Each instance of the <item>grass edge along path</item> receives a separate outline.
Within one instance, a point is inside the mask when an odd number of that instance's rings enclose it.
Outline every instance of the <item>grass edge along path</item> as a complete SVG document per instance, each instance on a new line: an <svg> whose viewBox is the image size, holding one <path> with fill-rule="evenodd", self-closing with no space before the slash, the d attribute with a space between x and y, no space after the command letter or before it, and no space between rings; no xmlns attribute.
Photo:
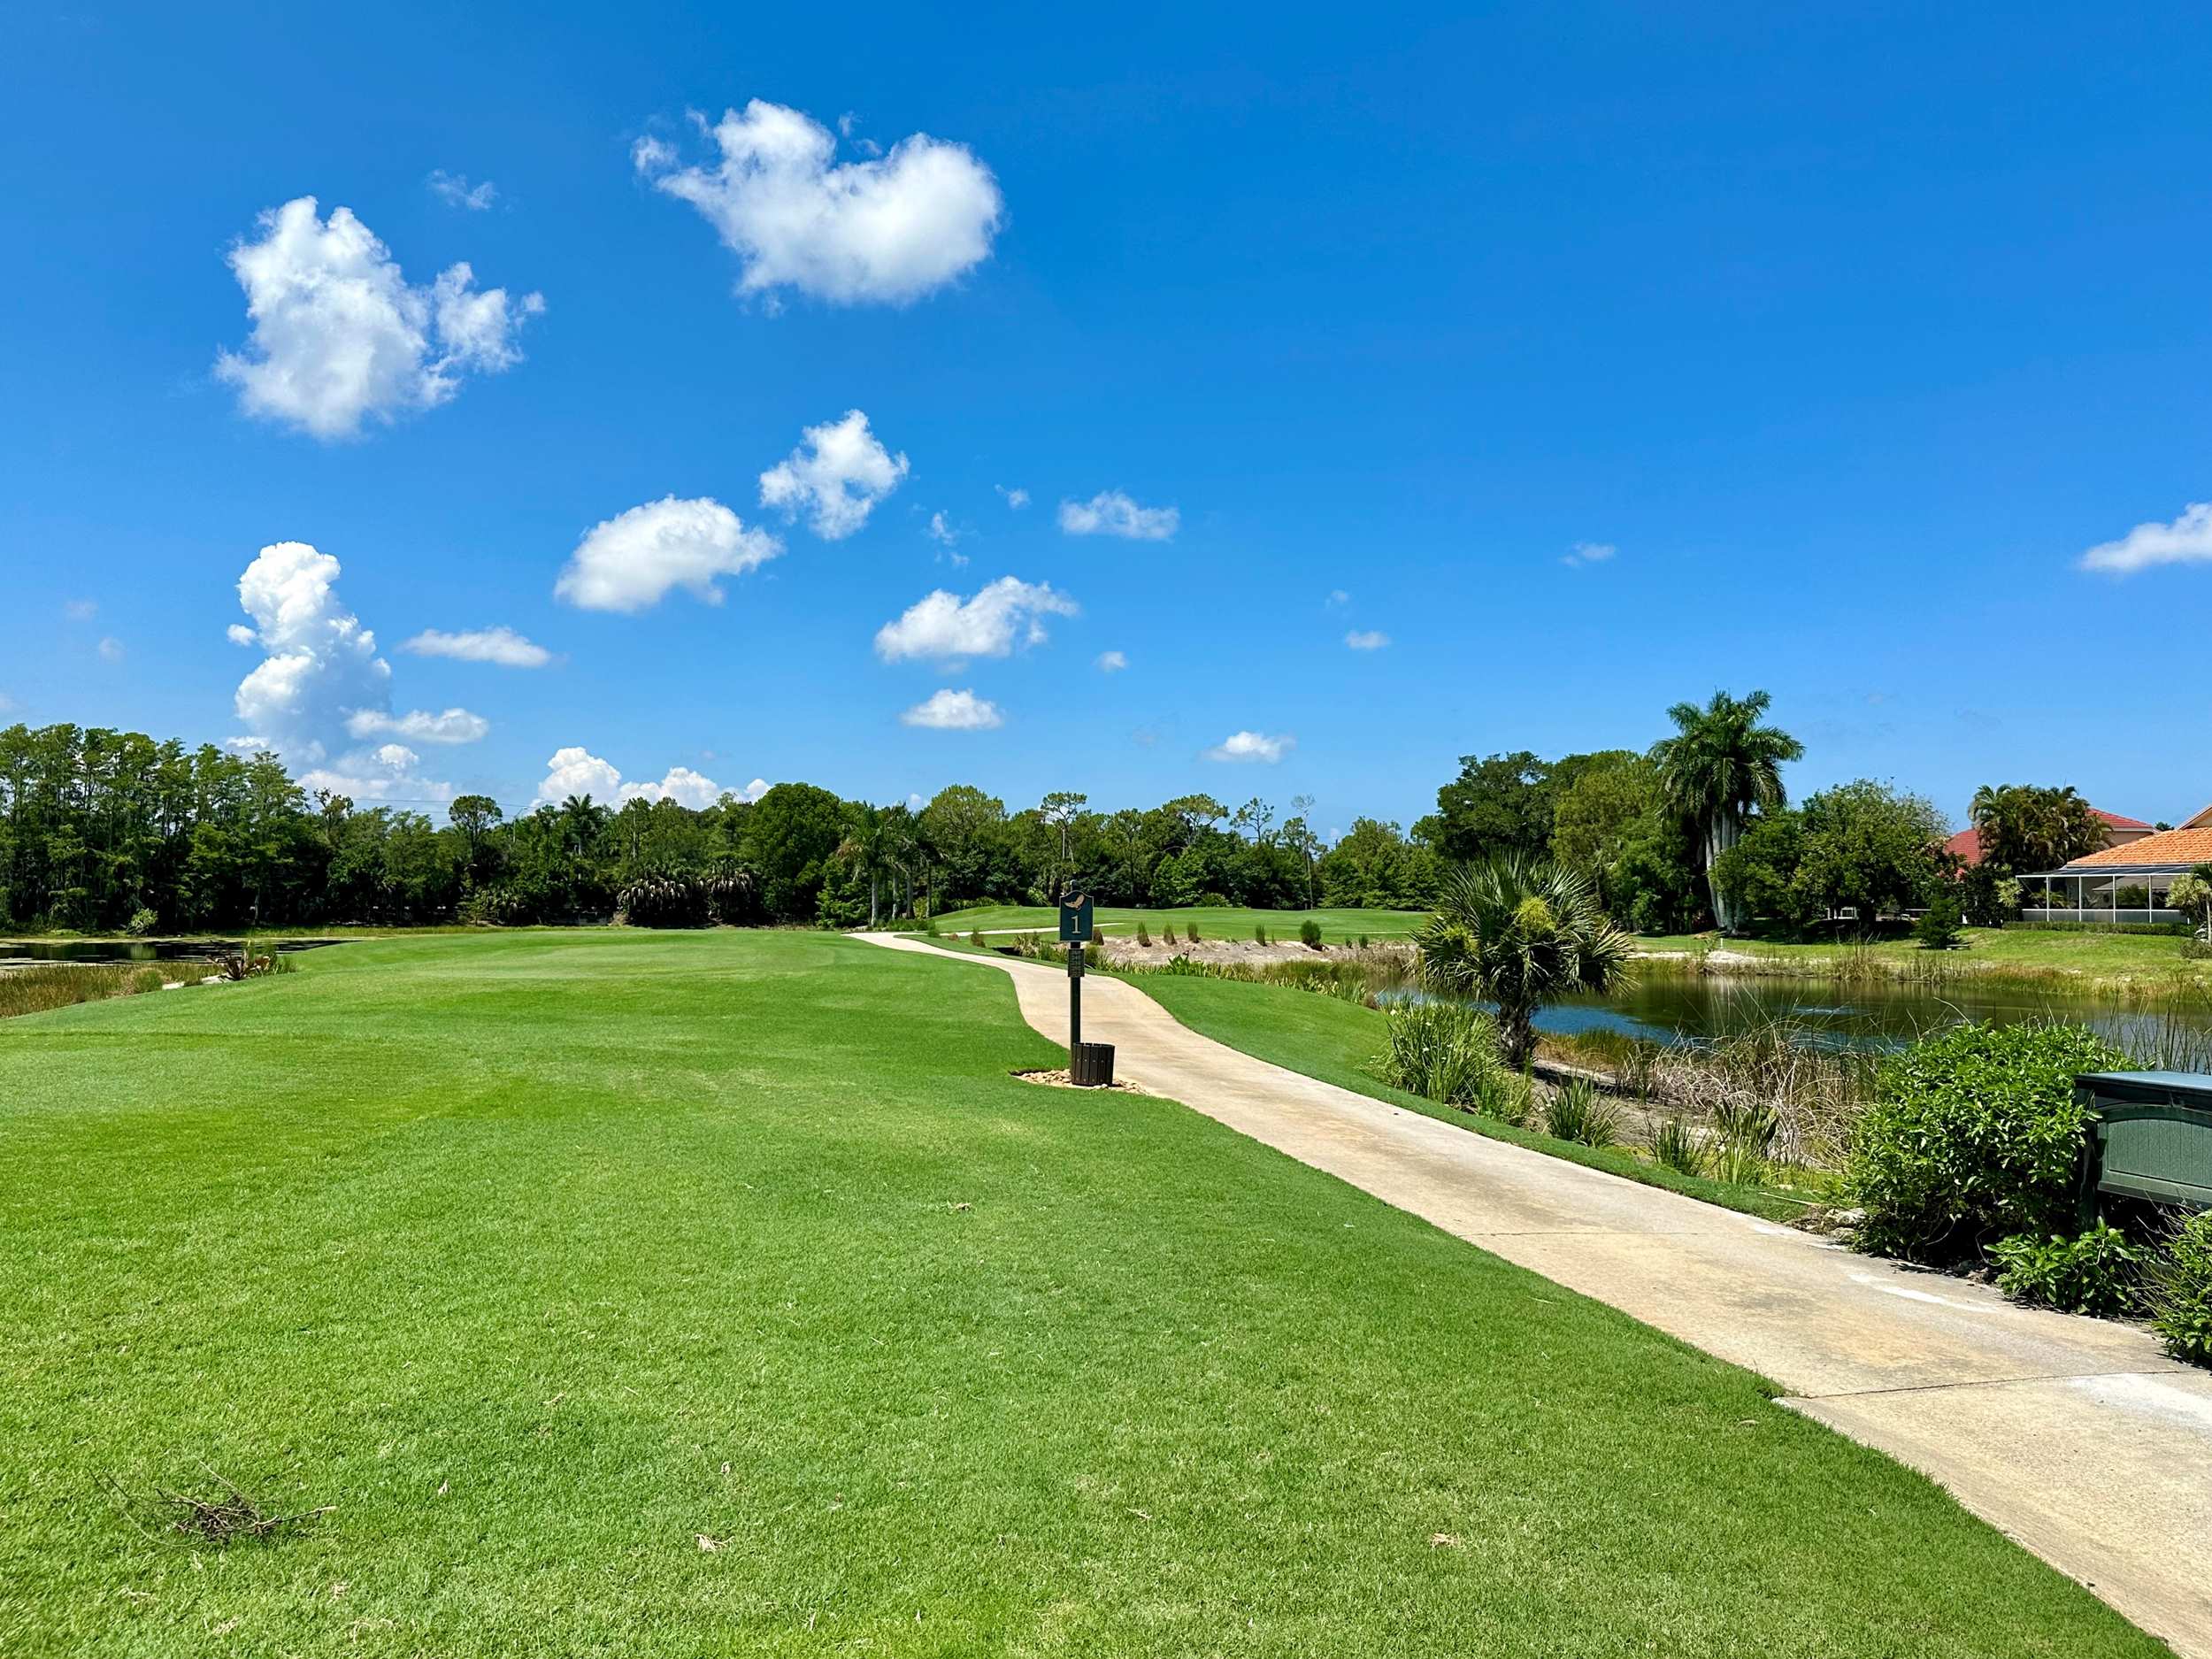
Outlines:
<svg viewBox="0 0 2212 1659"><path fill-rule="evenodd" d="M318 955L280 978L27 1017L0 1036L0 1432L14 1455L0 1486L0 1651L157 1659L230 1647L313 1655L620 1653L631 1659L735 1654L1156 1654L1714 1655L2133 1657L2162 1647L1913 1472L1772 1403L1770 1386L1167 1101L1038 1088L1007 1075L1058 1056L1020 1021L1010 983L822 934L732 933L412 939ZM210 1469L280 1513L327 1512L269 1539L214 1549L126 1512L134 1495L206 1485Z"/></svg>
<svg viewBox="0 0 2212 1659"><path fill-rule="evenodd" d="M1389 1085L1367 1070L1367 1063L1383 1048L1383 1014L1344 999L1284 986L1164 973L1117 974L1148 995L1192 1031L1270 1064L1480 1134L1590 1168L1769 1220L1786 1223L1802 1217L1814 1202L1768 1188L1715 1181L1646 1162L1624 1148L1595 1148L1440 1103Z"/></svg>

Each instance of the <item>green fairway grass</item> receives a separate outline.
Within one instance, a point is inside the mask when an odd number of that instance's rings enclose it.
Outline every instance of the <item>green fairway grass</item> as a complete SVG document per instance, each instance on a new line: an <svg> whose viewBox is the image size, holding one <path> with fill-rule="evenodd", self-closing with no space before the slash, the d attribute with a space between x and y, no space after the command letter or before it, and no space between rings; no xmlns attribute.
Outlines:
<svg viewBox="0 0 2212 1659"><path fill-rule="evenodd" d="M1771 1219L1787 1221L1804 1216L1810 1201L1770 1188L1718 1182L1643 1161L1624 1147L1594 1148L1446 1106L1382 1082L1370 1067L1385 1045L1385 1015L1363 1005L1291 987L1161 973L1123 975L1194 1031L1271 1064L1490 1136L1623 1177Z"/></svg>
<svg viewBox="0 0 2212 1659"><path fill-rule="evenodd" d="M819 933L595 931L364 941L309 955L290 976L80 1006L0 1023L0 1646L6 1655L604 1655L650 1659L732 1655L2140 1655L2164 1650L1912 1473L1772 1404L1763 1385L1164 1100L1039 1087L1008 1076L1063 1057L1023 1025L1002 974ZM160 1486L211 1493L219 1473L278 1511L330 1510L275 1537L219 1548L176 1535L146 1496Z"/></svg>
<svg viewBox="0 0 2212 1659"><path fill-rule="evenodd" d="M1171 922L1179 939L1188 926L1196 925L1202 939L1250 941L1255 926L1265 926L1271 940L1296 942L1301 923L1310 918L1320 925L1325 942L1342 944L1363 934L1375 940L1406 936L1428 919L1428 912L1358 909L1281 910L1200 906L1177 909L1097 907L1094 924L1100 933L1133 934L1141 920L1156 935ZM1057 928L1057 908L994 904L941 913L935 919L940 932L965 933L972 931L1029 930L1050 933Z"/></svg>
<svg viewBox="0 0 2212 1659"><path fill-rule="evenodd" d="M1732 952L1765 958L1777 968L1822 976L1863 953L1878 967L1909 976L1922 973L1986 973L2031 979L2079 979L2082 987L2132 986L2138 989L2212 988L2212 961L2192 961L2182 955L2185 940L2171 935L2011 927L1965 929L1963 950L1927 952L1910 938L1886 939L1868 945L1719 939L1714 935L1642 936L1636 944L1647 954L1691 954L1717 946Z"/></svg>

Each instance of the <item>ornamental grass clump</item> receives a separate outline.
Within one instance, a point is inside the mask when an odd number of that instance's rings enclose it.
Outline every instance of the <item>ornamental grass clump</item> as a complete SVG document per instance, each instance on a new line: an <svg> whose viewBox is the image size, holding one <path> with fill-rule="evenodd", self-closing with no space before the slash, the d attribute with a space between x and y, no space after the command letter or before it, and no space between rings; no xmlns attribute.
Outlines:
<svg viewBox="0 0 2212 1659"><path fill-rule="evenodd" d="M1706 1174L1709 1160L1705 1145L1680 1118L1653 1120L1646 1145L1654 1163L1675 1171L1694 1177Z"/></svg>
<svg viewBox="0 0 2212 1659"><path fill-rule="evenodd" d="M1500 1069L1496 1056L1496 1027L1489 1015L1472 1006L1439 998L1401 1002L1386 1010L1385 1049L1376 1068L1385 1081L1426 1099L1466 1110L1482 1110L1486 1098L1494 1098Z"/></svg>
<svg viewBox="0 0 2212 1659"><path fill-rule="evenodd" d="M1845 1183L1853 1201L1867 1212L1856 1236L1859 1248L1939 1265L1968 1260L1998 1240L2023 1234L2043 1238L2068 1233L2074 1212L2077 1167L2087 1129L2086 1109L2074 1099L2074 1077L2126 1064L2123 1052L2086 1028L2054 1022L2001 1026L1967 1022L1938 1033L1881 1061L1873 1101L1854 1131Z"/></svg>
<svg viewBox="0 0 2212 1659"><path fill-rule="evenodd" d="M1323 948L1323 934L1321 927L1317 921L1310 918L1302 921L1299 927L1300 942L1309 949L1318 950Z"/></svg>
<svg viewBox="0 0 2212 1659"><path fill-rule="evenodd" d="M1545 1113L1546 1130L1555 1138L1600 1149L1619 1142L1620 1118L1617 1108L1598 1092L1587 1079L1573 1078L1552 1096Z"/></svg>

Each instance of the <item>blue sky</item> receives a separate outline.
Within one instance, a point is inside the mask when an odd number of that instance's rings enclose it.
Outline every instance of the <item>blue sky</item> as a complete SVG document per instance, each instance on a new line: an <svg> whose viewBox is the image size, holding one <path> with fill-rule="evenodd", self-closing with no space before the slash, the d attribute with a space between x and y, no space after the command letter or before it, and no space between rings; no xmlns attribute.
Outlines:
<svg viewBox="0 0 2212 1659"><path fill-rule="evenodd" d="M1809 749L1794 788L1871 774L1928 794L1955 817L1981 781L2072 781L2108 809L2175 819L2212 798L2202 645L2212 602L2212 41L2193 8L1862 7L1816 19L1757 7L1498 7L1488 11L1120 9L1110 26L1033 8L810 15L710 8L50 11L19 19L0 75L12 255L0 319L0 688L9 718L283 741L289 758L399 801L473 789L526 807L560 751L599 785L804 780L882 801L972 780L1021 806L1057 787L1120 805L1186 792L1315 797L1321 825L1421 814L1461 753L1646 745L1674 700L1763 686ZM403 641L503 627L544 649L535 668L411 653ZM242 610L239 582L265 547L298 544L259 570L266 616Z"/></svg>

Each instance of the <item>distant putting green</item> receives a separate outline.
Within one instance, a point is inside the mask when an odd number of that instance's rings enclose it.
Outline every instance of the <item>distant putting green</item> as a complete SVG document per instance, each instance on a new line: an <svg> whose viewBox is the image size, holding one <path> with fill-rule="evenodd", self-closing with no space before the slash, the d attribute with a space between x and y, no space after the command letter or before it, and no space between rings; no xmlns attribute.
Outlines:
<svg viewBox="0 0 2212 1659"><path fill-rule="evenodd" d="M2164 1650L1903 1468L1771 1404L1761 1384L1164 1100L1039 1088L1008 1075L1060 1057L1023 1025L1001 974L821 934L597 932L365 941L304 957L297 974L27 1015L0 1027L0 1652L14 1655L778 1654L2149 1655ZM329 1512L221 1549L174 1533L156 1488L212 1494L219 1472L274 1512Z"/></svg>
<svg viewBox="0 0 2212 1659"><path fill-rule="evenodd" d="M1256 926L1266 928L1270 938L1296 941L1301 923L1310 919L1319 923L1325 942L1347 944L1363 935L1374 940L1406 936L1427 920L1429 912L1348 908L1285 910L1201 906L1182 908L1096 908L1094 919L1099 933L1133 934L1141 921L1155 934L1171 923L1179 937L1194 924L1204 939L1251 940ZM942 932L1026 930L1050 933L1056 928L1058 910L1050 907L987 905L942 913L935 920Z"/></svg>

